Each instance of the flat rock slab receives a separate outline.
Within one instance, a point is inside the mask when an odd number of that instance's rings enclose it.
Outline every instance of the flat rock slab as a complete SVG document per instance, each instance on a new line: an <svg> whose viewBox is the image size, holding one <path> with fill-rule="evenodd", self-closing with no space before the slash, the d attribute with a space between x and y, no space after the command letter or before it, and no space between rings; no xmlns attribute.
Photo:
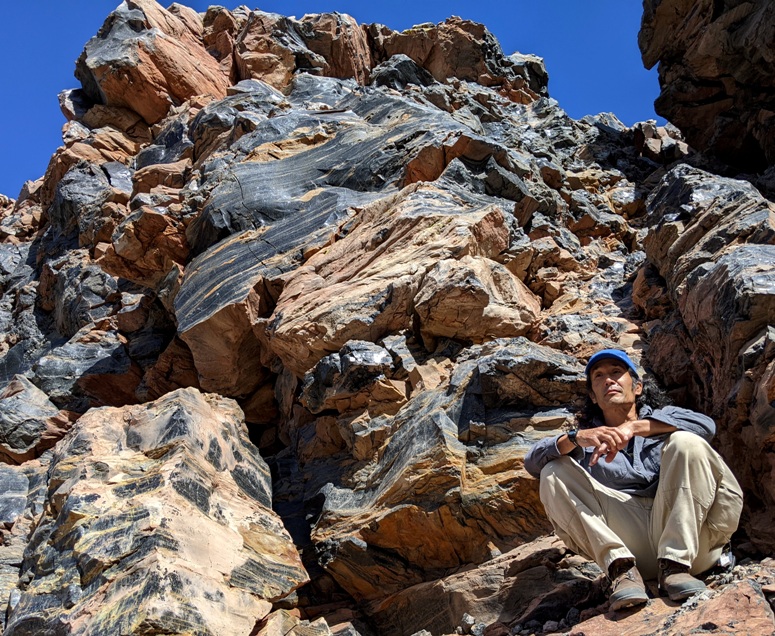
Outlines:
<svg viewBox="0 0 775 636"><path fill-rule="evenodd" d="M387 636L399 636L411 630L425 629L434 634L453 634L466 627L466 620L480 625L523 623L562 613L571 607L592 602L602 597L603 577L599 569L577 557L564 558L565 548L556 537L543 537L485 562L478 567L447 576L435 581L414 586L371 605L369 610L373 621L380 626L380 634Z"/></svg>
<svg viewBox="0 0 775 636"><path fill-rule="evenodd" d="M676 634L717 634L723 636L736 636L741 634L762 635L775 633L775 616L759 585L749 580L742 580L715 592L706 592L690 599L681 605L659 598L653 599L642 609L602 614L578 624L569 632L569 636L672 636Z"/></svg>

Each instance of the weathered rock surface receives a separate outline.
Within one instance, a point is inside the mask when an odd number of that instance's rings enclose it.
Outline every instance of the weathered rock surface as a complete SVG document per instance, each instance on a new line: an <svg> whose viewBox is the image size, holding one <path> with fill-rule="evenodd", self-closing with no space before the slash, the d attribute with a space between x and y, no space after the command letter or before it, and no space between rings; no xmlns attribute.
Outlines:
<svg viewBox="0 0 775 636"><path fill-rule="evenodd" d="M775 207L746 182L720 178L687 166L678 166L668 173L649 198L646 206L655 223L643 243L651 266L660 274L649 283L641 278L642 288L667 300L656 308L643 304L649 323L651 345L647 357L669 387L680 387L709 410L720 424L719 442L738 475L749 489L751 536L764 547L775 544L768 511L775 498L767 473L774 460L769 446L775 432L775 409L773 405L773 367L772 326L775 322Z"/></svg>
<svg viewBox="0 0 775 636"><path fill-rule="evenodd" d="M728 577L734 581L720 588L711 583L711 589L688 600L682 605L655 598L642 611L616 616L612 613L601 614L578 624L568 633L572 636L615 636L623 633L634 636L685 634L693 633L740 634L770 634L775 624L775 618L771 604L774 590L775 576L772 559L768 559L765 566L760 568L737 567Z"/></svg>
<svg viewBox="0 0 775 636"><path fill-rule="evenodd" d="M271 486L268 468L247 438L239 409L230 401L188 390L171 393L154 403L122 409L94 410L80 418L71 435L55 450L49 471L47 505L32 534L22 567L23 586L9 613L5 634L55 633L63 624L76 633L91 634L158 632L249 633L257 619L270 612L271 602L289 594L308 579L298 555L279 518L271 511Z"/></svg>
<svg viewBox="0 0 775 636"><path fill-rule="evenodd" d="M0 534L2 548L0 552L0 591L7 605L6 609L0 617L0 625L5 630L7 617L7 608L12 607L19 597L18 587L20 572L31 535L43 511L46 498L46 478L49 461L48 454L44 454L41 458L28 460L19 466L0 464Z"/></svg>
<svg viewBox="0 0 775 636"><path fill-rule="evenodd" d="M747 132L714 124L720 146L695 144L688 131L644 121L628 129L610 112L573 121L547 93L547 74L539 57L504 53L485 27L457 18L398 32L335 13L290 18L257 10L212 7L202 16L176 3L166 10L151 0L122 2L76 63L81 87L59 95L67 124L43 179L27 183L16 201L0 198L0 590L6 634L387 634L612 632L729 631L728 607L746 606L746 631L768 633L771 566L755 561L775 549L772 482L775 390L774 219L772 173L718 176L713 158L686 146L747 153L768 137L744 114L737 117ZM601 572L553 540L523 454L533 441L569 425L585 391L584 362L599 347L622 347L653 372L677 402L710 413L718 423L717 445L745 487L747 509L733 548L749 564L711 580L713 593L679 608L655 598L643 611L628 617L608 615ZM766 32L746 21L756 2L717 11L703 37L703 53L721 62L728 44ZM659 25L672 1L645 7L650 56L680 44ZM721 32L734 14L741 29ZM764 96L758 121L769 116ZM693 16L708 18L703 2Z"/></svg>
<svg viewBox="0 0 775 636"><path fill-rule="evenodd" d="M39 456L46 450L54 446L65 434L72 424L71 415L56 408L45 393L39 389L23 376L16 376L0 393L0 456L3 462L11 464L19 464Z"/></svg>
<svg viewBox="0 0 775 636"><path fill-rule="evenodd" d="M566 556L566 550L556 538L544 538L493 558L474 571L465 571L445 577L433 582L416 585L377 604L373 610L381 625L385 625L384 634L406 634L413 630L425 629L434 634L451 634L462 628L498 623L522 625L533 620L542 624L551 617L561 615L574 606L593 604L603 599L604 578L598 567L578 557Z"/></svg>
<svg viewBox="0 0 775 636"><path fill-rule="evenodd" d="M176 105L195 95L224 97L228 82L215 59L206 52L202 43L202 21L192 9L178 5L175 13L163 9L154 0L129 0L119 6L93 39L89 41L76 66L76 77L81 81L84 92L94 104L125 107L141 115L146 123L153 124L162 119L172 105Z"/></svg>
<svg viewBox="0 0 775 636"><path fill-rule="evenodd" d="M775 84L772 69L775 58L771 28L775 20L775 7L767 0L755 0L751 2L723 2L676 0L660 1L645 1L639 41L644 63L649 69L658 63L661 93L655 103L656 111L680 128L691 147L711 153L729 164L745 170L759 171L775 163L775 99L772 94Z"/></svg>
<svg viewBox="0 0 775 636"><path fill-rule="evenodd" d="M339 584L357 599L373 600L467 564L478 563L547 532L537 497L536 482L527 476L520 461L531 441L569 416L561 407L573 398L582 380L574 359L520 339L502 339L470 350L440 376L435 389L419 383L411 398L394 414L387 412L383 402L386 384L398 385L407 373L391 364L385 350L374 346L367 362L363 343L348 343L339 354L325 357L306 378L302 400L314 411L319 411L321 393L337 410L351 409L338 416L321 416L312 422L299 410L289 435L298 458L309 510L318 510L311 538L319 557ZM290 478L279 480L277 499L282 500L293 487ZM408 375L405 392L412 392L412 375L430 364L421 359ZM395 342L385 345L397 351ZM537 380L531 388L529 377Z"/></svg>

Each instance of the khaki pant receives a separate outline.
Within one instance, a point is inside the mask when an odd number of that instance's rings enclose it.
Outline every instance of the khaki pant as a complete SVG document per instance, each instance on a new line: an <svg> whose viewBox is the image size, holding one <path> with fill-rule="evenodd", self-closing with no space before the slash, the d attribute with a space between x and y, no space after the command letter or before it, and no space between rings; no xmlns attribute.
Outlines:
<svg viewBox="0 0 775 636"><path fill-rule="evenodd" d="M671 434L663 447L658 491L654 498L632 496L602 485L570 457L565 456L549 462L542 470L540 480L540 497L557 534L570 549L594 561L606 572L616 558L634 558L644 579L657 578L657 558L665 558L690 566L693 575L705 571L716 563L724 546L737 528L742 506L742 491L730 469L706 441L692 433L678 431Z"/></svg>

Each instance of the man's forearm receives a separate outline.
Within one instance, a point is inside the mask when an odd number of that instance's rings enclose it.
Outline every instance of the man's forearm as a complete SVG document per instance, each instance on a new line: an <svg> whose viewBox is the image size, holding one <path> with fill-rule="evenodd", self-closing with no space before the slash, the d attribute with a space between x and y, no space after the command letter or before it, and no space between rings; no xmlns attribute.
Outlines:
<svg viewBox="0 0 775 636"><path fill-rule="evenodd" d="M677 430L675 426L662 422L653 418L645 418L626 423L631 428L633 435L637 436L646 437L663 434L671 433Z"/></svg>
<svg viewBox="0 0 775 636"><path fill-rule="evenodd" d="M652 418L627 421L618 427L598 427L591 429L580 429L577 434L577 446L570 439L566 433L557 440L557 448L564 456L570 453L578 446L599 448L604 445L603 451L614 450L621 450L632 437L637 436L646 437L674 432L677 428L673 426Z"/></svg>

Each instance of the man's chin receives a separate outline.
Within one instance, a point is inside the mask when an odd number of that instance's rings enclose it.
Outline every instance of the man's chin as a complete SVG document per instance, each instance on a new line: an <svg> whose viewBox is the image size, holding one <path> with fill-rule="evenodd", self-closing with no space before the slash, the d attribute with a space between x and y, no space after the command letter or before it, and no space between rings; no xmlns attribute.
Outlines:
<svg viewBox="0 0 775 636"><path fill-rule="evenodd" d="M610 396L606 396L604 400L604 405L612 405L619 406L623 404L629 404L634 403L626 399L626 397L621 394L617 393Z"/></svg>

